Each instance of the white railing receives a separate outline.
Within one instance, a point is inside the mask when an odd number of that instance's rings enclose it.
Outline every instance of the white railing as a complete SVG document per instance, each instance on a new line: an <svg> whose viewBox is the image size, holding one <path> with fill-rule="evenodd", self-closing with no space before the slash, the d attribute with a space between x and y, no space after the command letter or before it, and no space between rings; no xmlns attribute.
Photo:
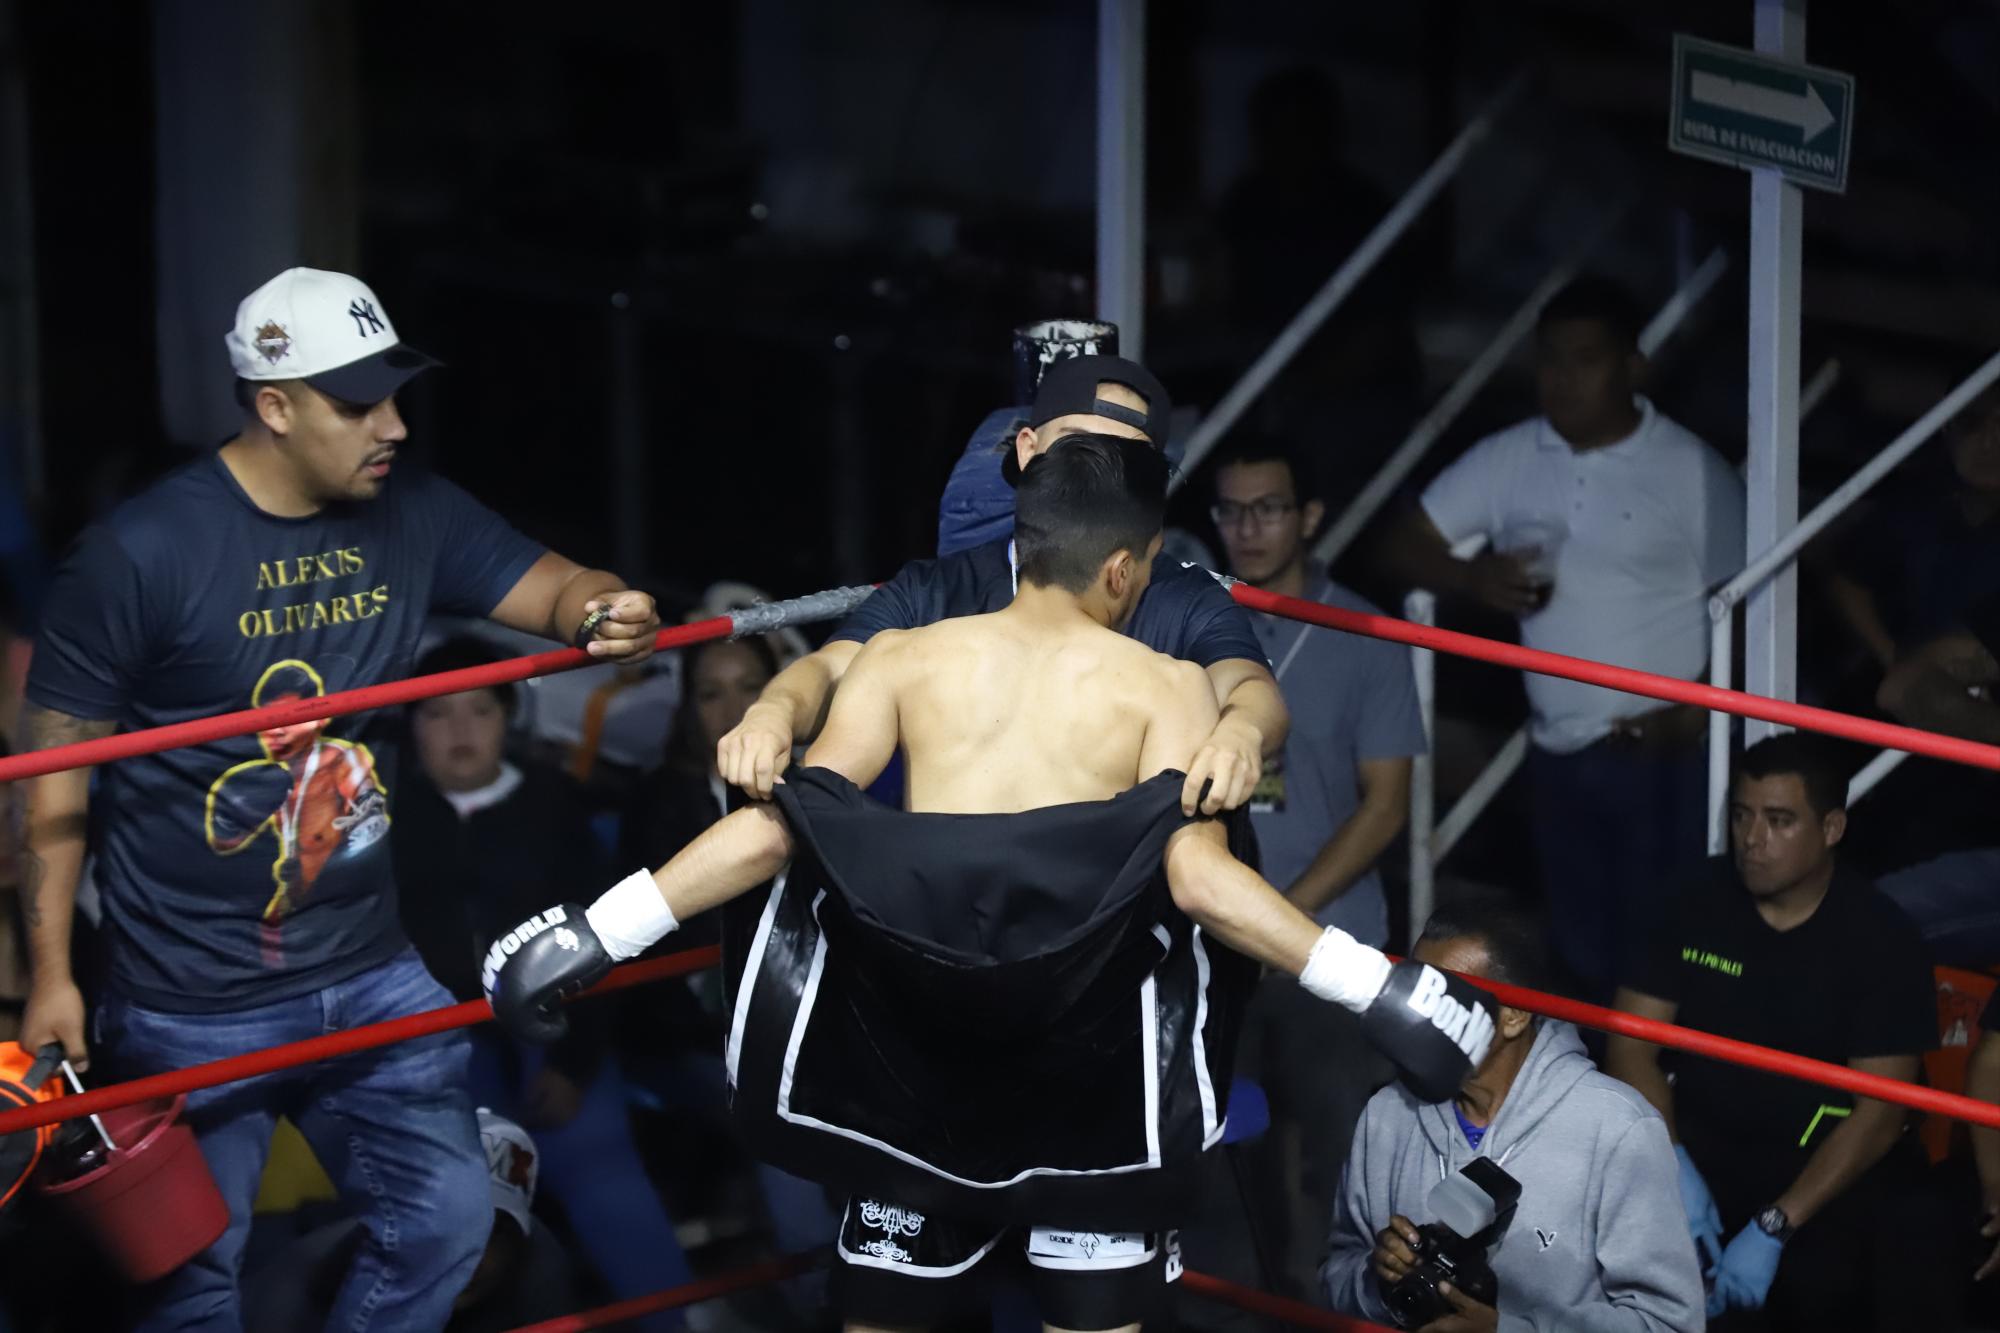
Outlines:
<svg viewBox="0 0 2000 1333"><path fill-rule="evenodd" d="M1391 208L1192 432L1183 450L1179 469L1170 484L1176 490L1257 398L1462 167L1472 150L1488 137L1499 119L1520 95L1527 84L1527 74L1518 72L1463 130Z"/></svg>
<svg viewBox="0 0 2000 1333"><path fill-rule="evenodd" d="M1578 269L1618 215L1614 212L1574 251L1555 266L1517 308L1488 344L1408 435L1328 529L1313 551L1315 559L1330 564L1345 552L1522 341L1532 332L1543 305ZM1727 268L1727 256L1717 247L1664 304L1642 332L1639 349L1649 357L1661 348Z"/></svg>
<svg viewBox="0 0 2000 1333"><path fill-rule="evenodd" d="M1710 682L1722 688L1731 688L1735 608L1751 593L1794 562L1802 549L1879 481L1929 439L1973 398L2000 378L2000 353L1996 353L1828 496L1790 530L1714 593L1709 604L1712 623ZM1710 717L1707 840L1710 853L1720 853L1726 845L1726 796L1731 760L1729 718L1719 712ZM1869 778L1859 792L1864 795L1901 760L1885 758L1885 751L1853 779Z"/></svg>
<svg viewBox="0 0 2000 1333"><path fill-rule="evenodd" d="M1440 854L1435 850L1435 654L1430 650L1412 646L1411 661L1425 745L1412 764L1408 828L1409 864L1408 907L1409 937L1414 940L1431 913L1435 898L1434 870ZM1404 602L1404 618L1419 625L1435 625L1436 596L1422 589L1410 591Z"/></svg>

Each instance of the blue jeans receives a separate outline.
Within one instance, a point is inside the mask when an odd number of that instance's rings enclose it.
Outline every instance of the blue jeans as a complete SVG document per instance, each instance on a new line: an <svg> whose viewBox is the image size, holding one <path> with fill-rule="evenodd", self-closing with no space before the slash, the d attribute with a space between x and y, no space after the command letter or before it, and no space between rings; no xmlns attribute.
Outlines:
<svg viewBox="0 0 2000 1333"><path fill-rule="evenodd" d="M251 1215L276 1118L291 1117L365 1229L365 1239L335 1300L329 1330L440 1330L484 1251L493 1218L488 1169L467 1086L468 1042L463 1032L447 1032L191 1093L186 1113L231 1216L222 1238L150 1290L142 1330L240 1330L238 1281ZM109 1067L125 1078L161 1072L439 1007L452 998L427 972L412 949L388 962L308 995L248 1010L209 1014L164 1013L109 993L96 1011L97 1040Z"/></svg>
<svg viewBox="0 0 2000 1333"><path fill-rule="evenodd" d="M522 1097L545 1064L546 1049L514 1042L490 1027L475 1030L471 1085L481 1105L525 1124L541 1153L538 1190L557 1198L588 1261L603 1278L614 1300L626 1300L690 1282L692 1274L663 1203L648 1176L632 1135L624 1078L610 1055L585 1087L577 1115L559 1125L533 1125L523 1114ZM683 1327L683 1314L675 1309L632 1320L631 1327L655 1333Z"/></svg>
<svg viewBox="0 0 2000 1333"><path fill-rule="evenodd" d="M1702 753L1692 748L1659 750L1602 741L1576 753L1560 755L1532 747L1526 764L1531 794L1532 828L1547 901L1550 939L1558 961L1584 985L1588 1001L1608 1002L1647 926L1678 880L1703 859L1705 772Z"/></svg>
<svg viewBox="0 0 2000 1333"><path fill-rule="evenodd" d="M2000 848L1981 848L1952 852L1878 878L1876 886L1914 921L1935 963L1981 971L2000 963Z"/></svg>

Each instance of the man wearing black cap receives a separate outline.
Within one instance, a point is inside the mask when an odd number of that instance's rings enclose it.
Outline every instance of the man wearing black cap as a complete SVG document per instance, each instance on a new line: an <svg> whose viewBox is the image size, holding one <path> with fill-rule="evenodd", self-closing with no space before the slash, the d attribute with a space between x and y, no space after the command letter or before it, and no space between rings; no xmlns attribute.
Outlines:
<svg viewBox="0 0 2000 1333"><path fill-rule="evenodd" d="M246 418L240 434L123 505L82 537L58 574L41 628L21 719L32 749L407 677L430 612L477 615L629 662L650 653L658 621L650 597L542 548L451 484L393 461L406 432L393 395L432 359L402 344L371 289L347 275L303 268L285 271L243 300L227 342ZM28 781L23 900L34 972L20 1039L32 1049L54 1042L85 1064L84 1000L71 975L70 930L88 823L108 949L92 1034L118 1075L147 1075L451 1003L400 932L388 842L396 720L370 712L311 726L304 749L272 731L136 757L105 768L93 795L88 769ZM441 1328L487 1242L486 1164L465 1083L468 1048L462 1033L441 1033L328 1063L192 1093L185 1110L232 1215L222 1239L149 1291L145 1328L240 1328L237 1275L274 1119L288 1115L304 1133L367 1232L335 1304L332 1327Z"/></svg>
<svg viewBox="0 0 2000 1333"><path fill-rule="evenodd" d="M917 628L949 617L998 611L1012 601L1018 581L1013 542L1002 539L936 559L911 562L848 617L824 646L778 674L718 748L718 767L725 780L759 799L769 799L774 781L789 762L793 745L810 740L823 720L833 690L863 644L880 630ZM1162 558L1123 632L1157 651L1198 664L1207 670L1222 717L1189 769L1181 801L1185 811L1210 814L1242 805L1262 772L1263 756L1283 744L1288 715L1247 614L1206 571ZM1093 433L1141 439L1163 449L1172 406L1163 387L1144 367L1120 357L1082 356L1054 364L1042 378L1029 418L1000 466L1011 483L1027 462L1067 435Z"/></svg>

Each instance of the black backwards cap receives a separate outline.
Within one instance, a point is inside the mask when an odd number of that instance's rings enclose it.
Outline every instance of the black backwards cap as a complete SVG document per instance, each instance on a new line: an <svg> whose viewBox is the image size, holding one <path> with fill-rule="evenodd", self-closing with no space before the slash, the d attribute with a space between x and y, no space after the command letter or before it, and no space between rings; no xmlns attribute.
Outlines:
<svg viewBox="0 0 2000 1333"><path fill-rule="evenodd" d="M1143 430L1155 449L1165 450L1172 405L1162 385L1150 372L1132 360L1116 356L1086 355L1055 362L1044 374L1036 392L1028 423L1031 428L1068 415L1095 415ZM1144 412L1097 396L1097 385L1102 382L1116 383L1129 389L1145 402ZM1007 449L1002 460L1002 474L1011 486L1018 481L1019 467L1015 450Z"/></svg>

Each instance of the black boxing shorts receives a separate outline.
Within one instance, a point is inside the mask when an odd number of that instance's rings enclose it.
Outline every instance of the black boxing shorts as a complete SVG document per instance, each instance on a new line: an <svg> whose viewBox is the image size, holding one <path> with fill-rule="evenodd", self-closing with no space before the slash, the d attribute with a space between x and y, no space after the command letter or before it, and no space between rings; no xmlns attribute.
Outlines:
<svg viewBox="0 0 2000 1333"><path fill-rule="evenodd" d="M929 1326L976 1311L997 1284L1010 1281L1026 1285L1044 1323L1071 1330L1101 1330L1154 1320L1181 1268L1177 1232L1090 1232L1058 1228L994 1227L929 1216L883 1201L853 1196L846 1204L836 1249L832 1294L843 1319L884 1327Z"/></svg>

